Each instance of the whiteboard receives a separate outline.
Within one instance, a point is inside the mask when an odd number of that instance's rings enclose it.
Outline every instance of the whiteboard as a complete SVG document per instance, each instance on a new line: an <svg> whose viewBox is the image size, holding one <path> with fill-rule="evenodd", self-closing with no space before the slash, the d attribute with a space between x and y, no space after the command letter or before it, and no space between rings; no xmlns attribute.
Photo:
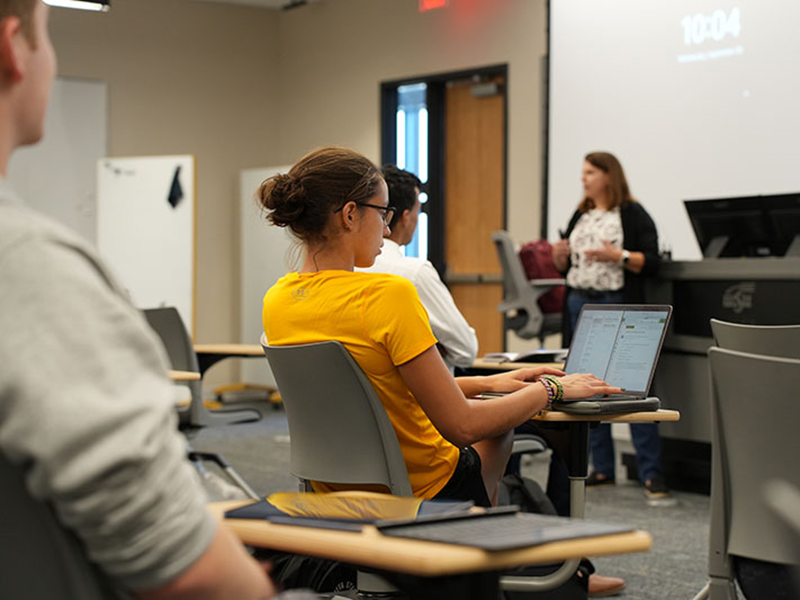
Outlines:
<svg viewBox="0 0 800 600"><path fill-rule="evenodd" d="M195 156L185 155L130 158L104 158L97 163L97 184L98 192L97 215L99 252L127 288L134 305L141 309L166 306L176 306L189 332L195 331L195 283L196 277ZM180 169L178 179L183 195L174 208L168 200L177 168Z"/></svg>
<svg viewBox="0 0 800 600"><path fill-rule="evenodd" d="M107 87L105 82L59 78L54 83L45 123L45 137L39 144L17 150L9 162L8 181L29 206L47 215L74 230L94 245L96 241L96 165L98 160L107 155Z"/></svg>
<svg viewBox="0 0 800 600"><path fill-rule="evenodd" d="M262 315L263 297L268 289L281 277L294 267L289 263L290 253L293 243L286 230L270 225L255 198L257 190L265 179L277 173L289 172L289 166L243 170L240 174L241 224L241 343L259 344L263 332ZM247 360L242 363L243 382L277 387L265 359L261 361Z"/></svg>

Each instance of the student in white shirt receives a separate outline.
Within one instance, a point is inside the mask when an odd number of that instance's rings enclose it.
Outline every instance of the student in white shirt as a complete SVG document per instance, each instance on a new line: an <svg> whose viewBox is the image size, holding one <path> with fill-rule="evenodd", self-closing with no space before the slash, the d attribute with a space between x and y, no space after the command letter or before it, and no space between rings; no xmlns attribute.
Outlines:
<svg viewBox="0 0 800 600"><path fill-rule="evenodd" d="M416 230L421 206L419 198L421 182L414 174L391 165L386 165L381 169L389 191L389 204L397 209L390 224L391 233L385 238L381 253L376 259L374 265L364 271L399 275L409 280L415 285L421 301L428 313L432 330L438 341L438 347L447 366L452 370L454 366L469 367L474 362L478 351L478 343L475 331L467 322L458 309L450 293L430 261L420 258L405 256L401 248L411 241Z"/></svg>

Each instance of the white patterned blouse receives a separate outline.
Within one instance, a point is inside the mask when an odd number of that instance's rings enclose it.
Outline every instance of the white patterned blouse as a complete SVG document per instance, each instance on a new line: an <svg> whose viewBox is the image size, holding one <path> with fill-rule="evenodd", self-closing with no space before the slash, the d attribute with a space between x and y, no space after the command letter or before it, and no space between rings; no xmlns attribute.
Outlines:
<svg viewBox="0 0 800 600"><path fill-rule="evenodd" d="M622 289L624 284L624 270L620 263L593 261L586 257L586 251L601 248L603 241L607 241L617 248L623 249L623 231L619 207L609 211L595 208L589 210L580 217L569 237L571 257L571 266L567 275L567 285L572 288L599 291L614 291Z"/></svg>

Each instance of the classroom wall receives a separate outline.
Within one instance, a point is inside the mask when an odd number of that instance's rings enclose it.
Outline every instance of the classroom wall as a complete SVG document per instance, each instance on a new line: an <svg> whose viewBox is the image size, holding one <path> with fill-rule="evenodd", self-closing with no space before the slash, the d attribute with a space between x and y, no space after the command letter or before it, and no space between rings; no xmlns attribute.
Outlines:
<svg viewBox="0 0 800 600"><path fill-rule="evenodd" d="M546 51L546 0L452 0L446 8L420 13L417 0L327 0L280 14L279 70L282 89L279 100L280 163L291 163L312 147L330 143L354 147L374 160L380 160L380 82L422 75L463 70L507 62L509 69L508 102L508 221L512 236L521 241L539 237L541 197L542 58Z"/></svg>
<svg viewBox="0 0 800 600"><path fill-rule="evenodd" d="M535 238L540 228L542 59L546 49L546 0L453 0L447 8L419 14L417 0L327 0L285 12L191 0L117 0L107 15L64 9L51 9L51 32L58 55L60 75L108 81L109 152L112 157L188 153L197 155L198 189L198 223L197 340L204 343L239 339L240 289L238 179L241 169L290 164L313 146L339 144L355 148L380 161L380 82L421 75L464 70L490 65L508 63L508 222L513 236L520 241ZM237 361L227 361L213 369L210 384L239 380Z"/></svg>
<svg viewBox="0 0 800 600"><path fill-rule="evenodd" d="M238 183L240 169L276 163L278 155L277 133L278 13L261 9L183 0L115 0L109 14L55 8L51 10L51 34L59 59L59 75L102 80L108 83L108 140L110 156L193 154L197 156L197 342L236 341L239 333L239 282ZM232 360L212 369L210 382L235 380L239 369Z"/></svg>
<svg viewBox="0 0 800 600"><path fill-rule="evenodd" d="M446 8L420 13L417 0L327 0L281 14L279 70L282 90L279 100L280 162L290 164L315 145L336 144L357 148L375 161L380 161L380 83L427 74L461 71L503 63L508 64L507 221L510 233L519 243L540 237L543 140L543 59L547 50L547 13L545 0L452 0ZM509 333L505 336L509 350L520 351L537 345ZM560 347L560 336L547 340L547 346Z"/></svg>

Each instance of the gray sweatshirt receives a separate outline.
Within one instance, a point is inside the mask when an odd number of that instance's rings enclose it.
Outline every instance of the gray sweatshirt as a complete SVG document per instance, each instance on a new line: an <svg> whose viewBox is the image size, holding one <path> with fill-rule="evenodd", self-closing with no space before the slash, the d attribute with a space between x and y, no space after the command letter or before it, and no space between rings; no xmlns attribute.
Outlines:
<svg viewBox="0 0 800 600"><path fill-rule="evenodd" d="M215 534L215 523L205 509L206 498L194 470L185 459L185 443L176 428L173 387L166 374L167 362L160 344L88 244L70 231L24 207L0 178L0 458L19 472L28 500L51 508L57 523L76 535L88 558L104 576L123 588L142 589L157 587L172 580L201 556Z"/></svg>

